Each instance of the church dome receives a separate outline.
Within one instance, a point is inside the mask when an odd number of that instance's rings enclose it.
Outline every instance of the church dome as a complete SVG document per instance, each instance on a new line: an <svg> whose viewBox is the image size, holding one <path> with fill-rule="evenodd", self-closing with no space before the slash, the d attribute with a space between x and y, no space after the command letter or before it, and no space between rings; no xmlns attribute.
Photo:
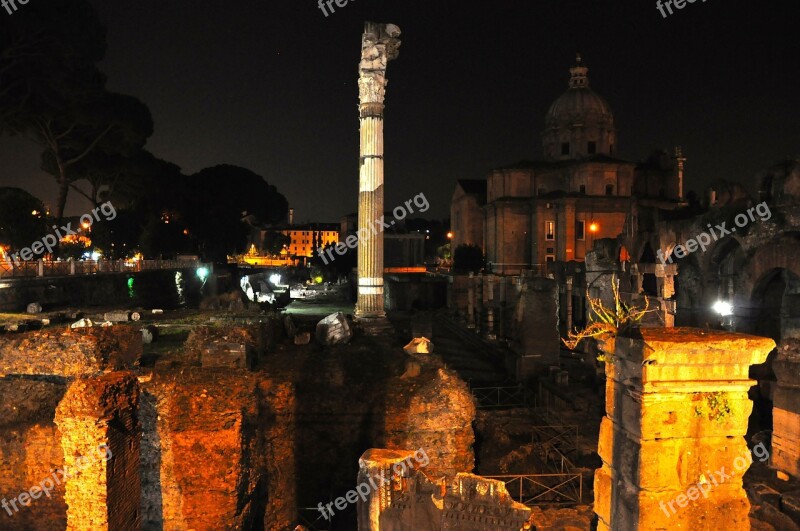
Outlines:
<svg viewBox="0 0 800 531"><path fill-rule="evenodd" d="M613 124L613 115L609 105L606 100L587 87L578 90L570 89L557 99L550 107L545 119L547 127L564 127L579 123L584 123L590 120L603 120Z"/></svg>
<svg viewBox="0 0 800 531"><path fill-rule="evenodd" d="M607 101L589 88L588 70L578 55L575 67L570 68L571 77L568 90L551 105L545 117L545 131L543 135L544 152L549 158L560 159L570 159L599 154L613 155L616 132L615 133L613 113Z"/></svg>

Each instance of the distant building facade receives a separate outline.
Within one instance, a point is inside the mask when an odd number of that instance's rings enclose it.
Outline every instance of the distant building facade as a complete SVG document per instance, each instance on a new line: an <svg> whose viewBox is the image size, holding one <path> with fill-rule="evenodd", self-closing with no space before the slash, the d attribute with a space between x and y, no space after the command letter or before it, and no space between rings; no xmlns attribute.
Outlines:
<svg viewBox="0 0 800 531"><path fill-rule="evenodd" d="M461 245L475 245L484 248L484 224L482 210L486 203L487 184L486 180L476 180L462 179L457 181L456 187L451 202L451 248L454 249Z"/></svg>
<svg viewBox="0 0 800 531"><path fill-rule="evenodd" d="M285 249L285 254L297 257L312 257L321 246L323 248L329 245L336 245L339 241L339 225L335 224L317 223L312 224L296 225L284 229L280 232L289 237L291 241Z"/></svg>
<svg viewBox="0 0 800 531"><path fill-rule="evenodd" d="M623 235L635 199L647 197L669 202L682 200L683 157L678 152L673 160L663 154L641 164L616 158L617 136L613 114L608 103L589 87L588 69L578 56L576 65L571 69L568 89L550 107L546 115L542 141L543 158L523 161L491 171L486 181L485 202L479 209L474 206L481 199L473 184L457 183L451 206L454 248L461 244L480 241L475 228L482 225L482 243L488 267L498 274L518 274L523 271L545 267L550 262L584 261L595 240Z"/></svg>

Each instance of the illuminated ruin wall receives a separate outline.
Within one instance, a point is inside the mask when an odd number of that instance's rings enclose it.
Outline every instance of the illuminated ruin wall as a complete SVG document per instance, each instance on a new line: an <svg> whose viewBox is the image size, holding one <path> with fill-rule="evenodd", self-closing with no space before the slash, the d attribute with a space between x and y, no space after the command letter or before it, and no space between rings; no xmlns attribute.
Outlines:
<svg viewBox="0 0 800 531"><path fill-rule="evenodd" d="M782 342L781 346L778 350L778 356L773 363L773 368L777 377L777 385L774 391L773 402L773 426L771 463L773 467L800 480L800 340L790 339Z"/></svg>
<svg viewBox="0 0 800 531"><path fill-rule="evenodd" d="M748 389L756 383L748 378L749 366L764 362L775 343L770 339L723 332L683 328L645 328L638 338L617 337L613 358L606 366L606 416L602 419L598 452L604 464L595 474L595 511L599 517L598 530L617 529L732 529L749 528L749 504L741 478L752 460L744 439L753 403L748 398Z"/></svg>
<svg viewBox="0 0 800 531"><path fill-rule="evenodd" d="M29 378L7 377L0 379L0 472L0 497L8 500L38 484L64 464L63 452L59 444L60 434L54 422L55 410L66 390L67 383ZM18 504L18 512L10 505L11 514L0 508L0 529L34 529L43 523L57 529L64 529L66 525L66 506L64 502L64 483L55 485L48 496L42 496L27 507Z"/></svg>
<svg viewBox="0 0 800 531"><path fill-rule="evenodd" d="M43 496L10 517L0 509L0 529L117 529L138 528L190 529L257 528L279 531L297 523L297 508L322 502L319 492L347 490L355 477L357 457L368 447L425 448L430 457L429 471L452 474L470 471L474 465L472 421L476 410L468 386L435 355L408 356L400 349L367 343L350 345L346 352L321 358L316 351L305 353L314 370L282 369L279 362L269 370L254 370L217 363L250 351L254 361L263 360L270 330L261 323L250 325L196 327L184 344L155 362L154 368L137 367L142 348L140 331L122 326L103 329L47 331L0 337L4 376L0 380L0 405L3 409L0 437L0 492L7 497L26 491L59 469L71 470L84 461L87 467L54 487L50 497ZM225 345L209 368L203 351ZM100 458L102 444L108 445L110 461ZM9 355L13 346L30 353Z"/></svg>
<svg viewBox="0 0 800 531"><path fill-rule="evenodd" d="M411 448L424 448L431 460L428 469L441 473L452 474L471 471L474 467L474 457L473 446L475 437L472 426L476 411L473 398L466 384L452 371L425 364L419 366L420 374L391 381L387 391L386 404L387 410L384 416L383 434L379 434L375 439L388 448L396 449ZM410 361L408 375L416 373L418 361Z"/></svg>
<svg viewBox="0 0 800 531"><path fill-rule="evenodd" d="M180 370L157 376L143 385L142 513L145 525L173 529L217 529L230 528L247 529L258 527L255 520L265 513L265 529L282 529L295 519L296 496L288 479L295 476L293 429L291 425L294 395L290 385L273 383L257 374L239 370Z"/></svg>
<svg viewBox="0 0 800 531"><path fill-rule="evenodd" d="M76 531L89 529L98 530L139 529L141 523L139 509L140 490L139 474L140 442L140 428L138 416L139 400L139 386L135 376L128 372L113 372L101 376L74 380L58 407L55 420L61 435L60 443L63 450L66 487L64 498L67 505L67 529Z"/></svg>
<svg viewBox="0 0 800 531"><path fill-rule="evenodd" d="M84 435L91 441L103 439L99 433L89 434L83 428L64 434L65 425L58 425L57 407L79 407L70 389L93 375L119 368L129 367L137 362L142 350L141 334L135 329L83 329L79 330L51 330L0 336L0 464L0 492L7 501L15 500L17 511L10 502L11 511L0 510L0 529L67 529L67 501L76 507L82 504L80 491L70 491L62 478L65 467L74 464L75 459L83 456L78 439ZM103 422L103 413L89 408L83 417L88 426ZM73 514L79 515L81 511L77 509Z"/></svg>
<svg viewBox="0 0 800 531"><path fill-rule="evenodd" d="M514 501L507 492L503 482L484 478L467 473L439 476L426 467L412 466L421 464L418 455L413 451L371 449L364 453L359 462L360 467L357 485L361 488L358 500L358 531L396 531L408 529L419 531L457 530L462 531L518 531L524 527L530 516L531 509Z"/></svg>

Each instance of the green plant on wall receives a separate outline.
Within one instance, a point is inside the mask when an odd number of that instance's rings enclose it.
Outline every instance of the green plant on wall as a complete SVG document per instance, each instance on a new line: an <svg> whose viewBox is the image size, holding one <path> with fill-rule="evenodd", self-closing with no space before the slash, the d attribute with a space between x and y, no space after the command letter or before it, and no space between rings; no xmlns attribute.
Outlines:
<svg viewBox="0 0 800 531"><path fill-rule="evenodd" d="M601 340L615 337L632 329L640 322L649 311L649 298L645 295L645 306L642 308L624 303L621 299L616 274L612 278L612 289L614 301L614 308L606 308L601 299L589 297L587 290L587 298L590 310L590 323L582 330L569 331L567 339L561 339L569 349L574 350L583 339L592 338ZM613 356L608 356L604 354L600 354L597 359L602 362L613 363Z"/></svg>
<svg viewBox="0 0 800 531"><path fill-rule="evenodd" d="M700 401L701 403L695 406L694 411L696 417L701 417L706 416L710 420L722 421L731 415L731 411L730 404L725 393L721 391L713 392L693 393L693 401Z"/></svg>

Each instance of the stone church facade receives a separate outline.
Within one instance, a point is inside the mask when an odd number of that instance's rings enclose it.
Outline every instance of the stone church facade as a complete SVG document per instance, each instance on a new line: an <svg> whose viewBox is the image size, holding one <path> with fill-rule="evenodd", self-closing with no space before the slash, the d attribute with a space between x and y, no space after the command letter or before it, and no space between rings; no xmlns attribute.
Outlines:
<svg viewBox="0 0 800 531"><path fill-rule="evenodd" d="M479 209L463 207L465 190L458 184L451 208L451 218L462 227L483 226L483 247L488 267L496 274L515 275L527 270L544 270L549 262L583 261L597 239L616 237L624 232L634 199L649 198L660 202L681 203L683 160L678 151L674 158L660 152L643 164L616 158L617 134L613 114L607 101L590 88L588 70L579 56L571 69L568 89L550 107L546 115L542 136L542 157L497 168L490 172L486 181L485 205ZM472 235L460 235L454 223L454 245L478 240Z"/></svg>

